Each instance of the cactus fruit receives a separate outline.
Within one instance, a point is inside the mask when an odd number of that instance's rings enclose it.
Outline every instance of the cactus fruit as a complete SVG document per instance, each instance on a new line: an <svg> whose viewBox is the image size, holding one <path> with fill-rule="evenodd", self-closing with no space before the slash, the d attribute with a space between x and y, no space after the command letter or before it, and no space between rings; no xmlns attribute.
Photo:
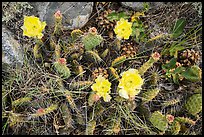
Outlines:
<svg viewBox="0 0 204 137"><path fill-rule="evenodd" d="M179 134L181 128L181 124L177 121L174 121L170 126L169 131L170 129L170 133L173 135L175 135Z"/></svg>
<svg viewBox="0 0 204 137"><path fill-rule="evenodd" d="M87 89L88 88L92 85L90 84L94 84L93 83L92 81L75 81L77 82L73 82L69 84L69 88L73 90Z"/></svg>
<svg viewBox="0 0 204 137"><path fill-rule="evenodd" d="M182 73L181 75L188 80L194 82L200 81L202 78L202 71L197 65L193 65L195 66L192 66Z"/></svg>
<svg viewBox="0 0 204 137"><path fill-rule="evenodd" d="M154 126L155 127L160 130L164 132L167 128L168 127L168 123L165 116L164 115L163 116L161 112L157 111L155 111L151 116L149 120L150 120L150 121Z"/></svg>
<svg viewBox="0 0 204 137"><path fill-rule="evenodd" d="M80 38L83 34L83 33L80 29L76 29L71 32L72 41L74 42L80 39Z"/></svg>
<svg viewBox="0 0 204 137"><path fill-rule="evenodd" d="M202 95L200 94L195 94L191 96L187 101L185 105L186 110L190 113L190 114L195 115L201 111L202 109Z"/></svg>
<svg viewBox="0 0 204 137"><path fill-rule="evenodd" d="M160 54L156 52L152 54L149 60L142 65L138 70L140 75L143 75L149 68L153 66L153 63L157 62L159 60L160 56Z"/></svg>
<svg viewBox="0 0 204 137"><path fill-rule="evenodd" d="M54 63L54 66L56 70L61 76L61 77L65 78L65 79L70 77L71 73L70 70L66 65L66 59L64 58L60 58L57 60L58 61Z"/></svg>
<svg viewBox="0 0 204 137"><path fill-rule="evenodd" d="M108 128L108 129L105 134L106 135L115 135L119 133L121 129L120 126L121 119L119 116L117 119L113 119L112 122Z"/></svg>
<svg viewBox="0 0 204 137"><path fill-rule="evenodd" d="M121 64L126 60L126 56L120 56L118 57L112 61L111 66L112 67L117 66Z"/></svg>
<svg viewBox="0 0 204 137"><path fill-rule="evenodd" d="M82 41L84 45L86 50L88 51L91 50L101 43L103 41L103 37L102 36L97 34L97 31L95 27L91 28L90 27L88 34L86 34L86 35L82 37Z"/></svg>
<svg viewBox="0 0 204 137"><path fill-rule="evenodd" d="M142 103L146 103L150 101L154 98L156 97L160 90L157 88L153 89L151 89L145 92L143 92L141 96L142 96Z"/></svg>

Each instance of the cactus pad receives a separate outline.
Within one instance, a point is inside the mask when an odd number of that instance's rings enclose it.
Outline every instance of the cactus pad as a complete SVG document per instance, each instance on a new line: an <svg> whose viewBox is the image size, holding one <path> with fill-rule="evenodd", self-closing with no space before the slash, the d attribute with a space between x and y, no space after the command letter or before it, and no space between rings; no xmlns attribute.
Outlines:
<svg viewBox="0 0 204 137"><path fill-rule="evenodd" d="M142 103L146 103L152 100L152 99L156 97L159 92L159 89L155 88L157 89L151 89L146 92L142 93L142 98L143 96L142 100Z"/></svg>
<svg viewBox="0 0 204 137"><path fill-rule="evenodd" d="M55 61L54 66L56 70L61 76L61 77L66 78L70 77L71 73L69 68L65 65L60 64L59 62L56 62Z"/></svg>
<svg viewBox="0 0 204 137"><path fill-rule="evenodd" d="M195 65L191 67L186 70L186 71L182 73L182 76L186 78L188 80L194 82L200 81L202 77L202 70L197 66Z"/></svg>
<svg viewBox="0 0 204 137"><path fill-rule="evenodd" d="M170 127L170 131L172 135L176 135L180 132L181 126L179 122L178 121L174 121L171 125Z"/></svg>
<svg viewBox="0 0 204 137"><path fill-rule="evenodd" d="M202 95L200 94L195 94L191 96L187 101L185 105L185 107L190 114L195 115L201 111L202 109Z"/></svg>
<svg viewBox="0 0 204 137"><path fill-rule="evenodd" d="M150 120L150 121L154 126L155 127L160 130L163 131L165 131L167 129L168 123L164 115L163 115L158 111L156 111L151 115Z"/></svg>
<svg viewBox="0 0 204 137"><path fill-rule="evenodd" d="M94 34L96 35L89 33L83 37L82 40L82 41L84 45L86 50L91 50L101 43L103 40L102 36L100 35Z"/></svg>

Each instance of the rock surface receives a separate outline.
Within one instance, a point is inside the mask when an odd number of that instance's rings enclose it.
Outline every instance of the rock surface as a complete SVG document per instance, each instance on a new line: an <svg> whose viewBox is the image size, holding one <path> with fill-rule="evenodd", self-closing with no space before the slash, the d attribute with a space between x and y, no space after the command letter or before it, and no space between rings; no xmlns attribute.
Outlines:
<svg viewBox="0 0 204 137"><path fill-rule="evenodd" d="M32 5L37 9L40 19L44 21L49 25L54 25L54 13L58 10L60 10L63 16L63 20L62 21L65 28L70 29L74 29L83 27L88 21L89 18L92 12L93 6L93 2L32 2Z"/></svg>
<svg viewBox="0 0 204 137"><path fill-rule="evenodd" d="M121 2L122 5L126 7L128 7L136 11L140 11L144 9L143 4L145 3L143 2ZM161 2L145 2L148 3L151 9L155 9L158 8L158 7L163 5L165 3Z"/></svg>
<svg viewBox="0 0 204 137"><path fill-rule="evenodd" d="M23 56L21 47L19 43L13 38L13 34L4 26L2 26L2 62L6 63L10 65L22 65L23 63Z"/></svg>

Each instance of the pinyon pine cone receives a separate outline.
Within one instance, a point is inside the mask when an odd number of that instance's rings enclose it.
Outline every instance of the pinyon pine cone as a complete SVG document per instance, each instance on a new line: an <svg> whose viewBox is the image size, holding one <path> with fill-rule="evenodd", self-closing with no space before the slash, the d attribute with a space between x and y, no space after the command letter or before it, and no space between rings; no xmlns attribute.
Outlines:
<svg viewBox="0 0 204 137"><path fill-rule="evenodd" d="M104 68L98 67L100 68L95 68L95 69L92 73L92 78L95 79L100 75L101 75L105 78L109 78L107 77L109 76L107 70Z"/></svg>
<svg viewBox="0 0 204 137"><path fill-rule="evenodd" d="M121 52L122 57L123 55L127 57L134 57L135 56L138 49L138 47L136 47L136 46L133 42L129 42L129 43L122 45L121 48L122 54Z"/></svg>
<svg viewBox="0 0 204 137"><path fill-rule="evenodd" d="M115 21L113 22L108 20L107 16L109 16L107 15L111 13L111 10L109 9L106 10L100 13L100 17L99 15L96 19L96 21L98 25L103 27L104 28L108 31L112 31L116 23Z"/></svg>
<svg viewBox="0 0 204 137"><path fill-rule="evenodd" d="M196 64L200 58L200 56L199 52L192 49L191 50L187 49L182 52L180 52L178 57L179 61L182 66L191 66Z"/></svg>

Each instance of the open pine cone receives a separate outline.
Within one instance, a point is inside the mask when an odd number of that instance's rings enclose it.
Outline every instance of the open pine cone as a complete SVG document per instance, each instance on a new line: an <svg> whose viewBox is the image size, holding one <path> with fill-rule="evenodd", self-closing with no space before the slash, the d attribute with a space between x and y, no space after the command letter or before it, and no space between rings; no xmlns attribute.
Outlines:
<svg viewBox="0 0 204 137"><path fill-rule="evenodd" d="M135 56L138 49L138 47L136 47L136 45L132 42L128 42L127 44L121 45L121 53L122 57L123 55L127 57L134 57Z"/></svg>
<svg viewBox="0 0 204 137"><path fill-rule="evenodd" d="M191 50L187 49L179 53L178 58L178 60L182 66L191 66L196 64L200 58L200 56L199 52L192 49Z"/></svg>
<svg viewBox="0 0 204 137"><path fill-rule="evenodd" d="M113 30L114 26L115 26L116 22L109 21L107 18L108 14L112 13L111 12L111 10L109 9L102 11L98 17L96 19L97 24L100 26L103 26L101 27L106 29L105 30L109 31Z"/></svg>
<svg viewBox="0 0 204 137"><path fill-rule="evenodd" d="M95 79L100 75L101 75L105 78L108 78L109 74L108 76L108 71L104 68L98 67L100 68L95 68L93 72L92 71L92 75L93 81Z"/></svg>

